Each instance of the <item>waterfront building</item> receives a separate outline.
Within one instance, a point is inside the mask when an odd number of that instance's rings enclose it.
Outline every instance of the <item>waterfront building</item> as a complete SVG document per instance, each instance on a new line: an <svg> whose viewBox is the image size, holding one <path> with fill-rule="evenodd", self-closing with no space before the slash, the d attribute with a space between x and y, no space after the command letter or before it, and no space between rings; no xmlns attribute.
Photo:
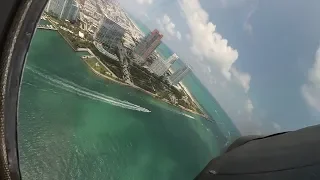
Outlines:
<svg viewBox="0 0 320 180"><path fill-rule="evenodd" d="M151 55L160 44L162 39L163 35L159 33L160 32L156 29L153 31L140 41L136 47L134 51L136 54L142 58L143 62L145 62L147 58Z"/></svg>
<svg viewBox="0 0 320 180"><path fill-rule="evenodd" d="M173 64L174 64L174 63L178 58L179 60L179 58L175 52L174 54L170 56L167 60L167 63L171 65L170 66Z"/></svg>
<svg viewBox="0 0 320 180"><path fill-rule="evenodd" d="M83 14L85 13L80 13L79 20L80 18L81 25L80 27L84 30L92 34L93 34L98 30L99 24L99 23L102 18L98 18L96 19L90 16Z"/></svg>
<svg viewBox="0 0 320 180"><path fill-rule="evenodd" d="M168 69L169 69L166 62L163 61L162 58L158 57L160 58L155 59L151 65L150 64L149 70L151 71L158 76L163 76Z"/></svg>
<svg viewBox="0 0 320 180"><path fill-rule="evenodd" d="M107 16L107 17L123 27L129 32L133 39L139 39L144 36L143 32L140 30L130 18L130 17L119 4L118 0L106 0L100 1L101 0L97 1L98 7L100 3L103 3L103 5L100 5L101 11L103 15Z"/></svg>
<svg viewBox="0 0 320 180"><path fill-rule="evenodd" d="M123 43L124 47L128 48L128 49L132 50L135 45L135 43L131 36L127 31L124 35L123 40L125 41Z"/></svg>
<svg viewBox="0 0 320 180"><path fill-rule="evenodd" d="M175 54L174 54L171 56L165 61L160 57L159 57L153 61L154 62L150 65L149 70L151 71L158 76L162 76L168 71L171 66L179 57Z"/></svg>
<svg viewBox="0 0 320 180"><path fill-rule="evenodd" d="M79 10L79 6L77 2L74 0L49 0L49 1L44 11L55 16L58 18L62 19L66 19L72 21L76 20Z"/></svg>
<svg viewBox="0 0 320 180"><path fill-rule="evenodd" d="M176 85L181 81L182 81L187 74L191 71L191 68L189 66L185 66L180 69L176 71L169 77L169 81L174 85Z"/></svg>
<svg viewBox="0 0 320 180"><path fill-rule="evenodd" d="M118 57L116 55L112 54L104 49L102 45L102 44L95 42L94 43L95 47L102 53L106 56L113 60L118 61L119 61Z"/></svg>
<svg viewBox="0 0 320 180"><path fill-rule="evenodd" d="M77 2L74 0L68 0L64 9L64 11L62 17L64 19L66 19L72 21L76 21L77 18L79 14L79 6L78 2Z"/></svg>
<svg viewBox="0 0 320 180"><path fill-rule="evenodd" d="M116 47L121 41L126 31L123 27L119 25L110 19L106 17L104 17L100 22L98 29L94 35L94 39L99 42L107 45L110 47Z"/></svg>
<svg viewBox="0 0 320 180"><path fill-rule="evenodd" d="M49 13L58 17L59 18L61 18L65 7L67 2L67 0L49 0L45 9L45 12Z"/></svg>

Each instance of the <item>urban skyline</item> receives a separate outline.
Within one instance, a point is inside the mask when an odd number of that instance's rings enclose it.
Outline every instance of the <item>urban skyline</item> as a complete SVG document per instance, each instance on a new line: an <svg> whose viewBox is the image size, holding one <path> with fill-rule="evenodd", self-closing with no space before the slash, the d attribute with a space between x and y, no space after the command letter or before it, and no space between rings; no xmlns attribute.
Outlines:
<svg viewBox="0 0 320 180"><path fill-rule="evenodd" d="M169 77L169 81L174 85L176 85L181 81L182 81L185 76L191 71L191 68L189 66L185 65L185 66L176 71Z"/></svg>
<svg viewBox="0 0 320 180"><path fill-rule="evenodd" d="M77 1L73 0L49 0L49 1L45 9L45 12L50 13L56 16L61 19L66 19L71 21L75 21L77 18L79 11L79 5Z"/></svg>
<svg viewBox="0 0 320 180"><path fill-rule="evenodd" d="M105 16L100 22L99 26L96 33L94 35L94 39L99 42L108 45L113 48L117 46L117 45L121 43L125 44L129 40L125 38L126 42L121 42L125 36L126 29L117 23ZM141 39L141 40L133 49L134 54L135 58L132 60L139 65L143 65L146 61L161 43L163 36L159 31L160 30L155 29L145 37ZM179 58L175 52L165 62L158 54L156 57L148 68L148 70L152 72L158 76L164 76L166 72L170 69L171 65ZM192 69L188 68L181 72L180 73L181 69L177 70L180 76L173 78L169 77L173 83L171 83L175 85L182 81L183 79L188 73ZM129 46L124 46L127 48ZM128 75L126 79L128 79Z"/></svg>
<svg viewBox="0 0 320 180"><path fill-rule="evenodd" d="M175 54L171 55L165 62L161 57L159 57L153 61L154 62L150 65L149 69L154 73L159 76L163 76L170 68L173 63L178 59L180 58Z"/></svg>
<svg viewBox="0 0 320 180"><path fill-rule="evenodd" d="M114 48L115 47L120 43L124 35L126 30L122 27L110 19L105 17L100 21L99 27L94 35L94 39L99 42L107 45Z"/></svg>
<svg viewBox="0 0 320 180"><path fill-rule="evenodd" d="M136 37L135 35L142 33L137 33L137 27L121 8L119 4L109 1L103 2L98 0L94 1L88 0L84 1L80 4L73 0L50 0L46 7L45 11L57 16L59 19L67 19L71 21L80 20L80 28L93 36L94 41L99 43L94 43L99 51L115 60L115 53L120 46L119 45L123 46L119 52L122 53L132 52L132 61L158 76L165 76L175 85L179 83L188 73L190 69L179 69L171 75L170 74L169 70L172 64L179 58L175 53L165 61L156 51L156 49L162 42L163 34L160 33L158 29L155 29L145 36ZM123 71L125 75L126 82L130 83L130 74L126 64ZM127 55L122 54L120 60L122 62ZM150 64L146 66L146 61L149 59ZM82 13L78 13L80 8ZM100 8L101 12L97 13ZM127 64L126 61L121 63ZM107 5L100 6L105 3Z"/></svg>
<svg viewBox="0 0 320 180"><path fill-rule="evenodd" d="M141 39L134 49L135 54L137 55L136 62L138 64L144 64L149 56L154 52L157 47L161 44L161 40L163 36L156 28L155 30L150 33L145 37Z"/></svg>

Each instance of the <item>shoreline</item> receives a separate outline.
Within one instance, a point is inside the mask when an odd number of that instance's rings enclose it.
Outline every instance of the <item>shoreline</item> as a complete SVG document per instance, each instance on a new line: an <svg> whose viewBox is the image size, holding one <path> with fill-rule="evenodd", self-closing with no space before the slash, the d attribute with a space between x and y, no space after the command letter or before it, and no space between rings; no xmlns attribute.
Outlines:
<svg viewBox="0 0 320 180"><path fill-rule="evenodd" d="M202 114L199 113L191 110L179 105L179 106L171 104L171 103L164 101L157 96L157 95L147 91L137 86L128 84L117 80L113 78L102 74L93 68L87 63L85 59L82 58L83 60L89 67L93 72L93 73L102 78L104 78L113 82L117 83L121 85L130 87L140 91L149 95L156 99L169 105L175 106L181 110L186 111L193 114L200 116L206 119L207 119L206 115ZM101 64L100 60L96 59L100 62Z"/></svg>
<svg viewBox="0 0 320 180"><path fill-rule="evenodd" d="M203 112L202 107L199 107L197 102L196 102L192 96L190 96L190 92L184 90L187 89L184 85L183 91L188 92L189 93L186 93L193 101L198 107L202 112L203 114L197 112L186 108L180 105L175 105L169 102L163 100L159 98L157 94L152 93L143 89L142 88L135 85L131 85L120 81L111 77L104 75L97 71L86 62L86 60L81 57L81 58L90 68L96 75L116 83L133 88L147 94L152 96L154 98L158 99L158 100L168 104L176 107L182 110L202 117L206 119L208 119L208 116ZM54 30L52 31L57 31L60 35L67 43L73 50L75 52L83 52L83 49L82 51L78 51L78 49L75 49L70 41L60 33L57 27L51 22L50 18L46 19L58 30ZM99 58L92 53L87 50L86 51L97 59L97 61L105 67L105 65L101 62ZM112 74L113 74L113 72L109 70Z"/></svg>
<svg viewBox="0 0 320 180"><path fill-rule="evenodd" d="M85 59L83 58L81 58L90 68L95 74L99 76L107 79L120 84L122 85L131 87L148 94L154 97L158 96L157 95L147 91L137 86L128 84L128 83L123 82L108 76L102 74L89 65ZM104 64L96 57L95 57L99 63L103 65L104 67Z"/></svg>
<svg viewBox="0 0 320 180"><path fill-rule="evenodd" d="M203 113L204 110L203 109L198 102L192 95L186 86L181 82L179 83L183 90L183 92L184 90L187 95L188 93L188 95L196 105ZM205 118L208 119L209 118L207 114L205 112L204 114Z"/></svg>

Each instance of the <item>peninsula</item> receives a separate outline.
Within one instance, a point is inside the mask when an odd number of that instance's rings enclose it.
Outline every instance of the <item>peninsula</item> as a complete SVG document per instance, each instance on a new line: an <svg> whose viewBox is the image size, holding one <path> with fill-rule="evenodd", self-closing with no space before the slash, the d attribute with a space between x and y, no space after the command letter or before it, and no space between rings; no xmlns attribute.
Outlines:
<svg viewBox="0 0 320 180"><path fill-rule="evenodd" d="M126 47L125 41L123 40L114 47L107 47L106 44L96 41L92 34L81 29L82 25L78 20L73 22L66 20L60 19L49 13L44 13L41 18L42 20L50 23L46 25L38 25L38 29L54 30L58 31L60 35L64 38L74 51L84 51L89 53L81 57L83 60L94 73L102 78L110 80L117 83L137 89L167 103L175 106L181 109L201 116L205 118L208 118L196 101L182 84L172 85L166 76L160 76L152 72L144 65L140 65L136 60L137 58L132 51L130 52ZM166 72L166 74L170 74L170 72Z"/></svg>

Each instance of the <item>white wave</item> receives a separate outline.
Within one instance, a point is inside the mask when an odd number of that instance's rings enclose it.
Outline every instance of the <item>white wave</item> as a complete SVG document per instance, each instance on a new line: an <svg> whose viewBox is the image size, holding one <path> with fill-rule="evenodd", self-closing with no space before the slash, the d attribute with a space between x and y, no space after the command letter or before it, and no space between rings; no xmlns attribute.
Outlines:
<svg viewBox="0 0 320 180"><path fill-rule="evenodd" d="M196 119L192 116L184 113L179 113L182 115L192 119Z"/></svg>
<svg viewBox="0 0 320 180"><path fill-rule="evenodd" d="M26 70L27 69L41 77L45 79L50 84L56 87L67 91L72 93L76 93L78 95L109 104L119 107L127 109L134 110L142 112L151 112L151 111L147 109L131 103L127 101L120 100L91 90L83 87L67 80L57 77L53 77L39 71L29 66L26 66Z"/></svg>
<svg viewBox="0 0 320 180"><path fill-rule="evenodd" d="M193 119L194 119L196 118L188 114L182 112L174 109L175 108L172 108L168 109L170 108L166 109L167 110L180 115Z"/></svg>

